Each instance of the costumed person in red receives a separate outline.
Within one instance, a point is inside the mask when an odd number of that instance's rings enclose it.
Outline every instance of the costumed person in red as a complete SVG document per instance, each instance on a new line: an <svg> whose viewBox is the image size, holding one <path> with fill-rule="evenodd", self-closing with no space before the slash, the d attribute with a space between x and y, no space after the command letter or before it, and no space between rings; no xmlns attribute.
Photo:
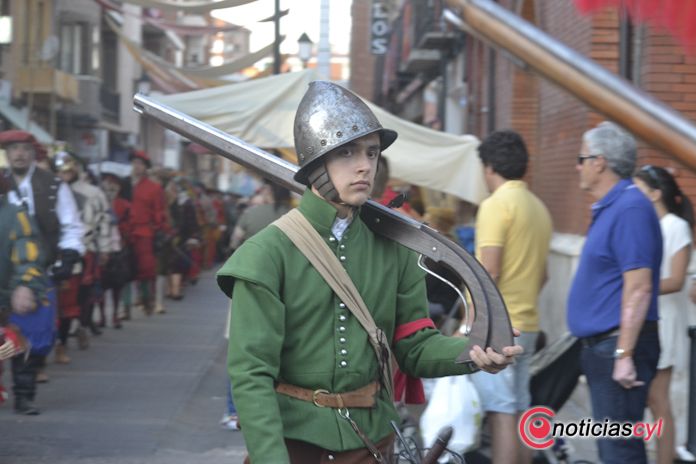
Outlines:
<svg viewBox="0 0 696 464"><path fill-rule="evenodd" d="M137 290L141 297L145 313L150 316L154 309L155 290L154 285L157 273L157 261L155 255L155 241L164 235L166 227L164 191L160 185L148 178L147 171L151 166L151 161L145 152L141 150L133 150L130 156L132 167L131 230L130 239L133 251L137 260L137 272L136 276Z"/></svg>

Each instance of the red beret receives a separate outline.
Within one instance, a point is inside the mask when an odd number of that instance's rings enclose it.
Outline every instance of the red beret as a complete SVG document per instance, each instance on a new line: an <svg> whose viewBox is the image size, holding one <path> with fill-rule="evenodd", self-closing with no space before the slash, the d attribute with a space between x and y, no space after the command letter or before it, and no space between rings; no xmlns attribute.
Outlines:
<svg viewBox="0 0 696 464"><path fill-rule="evenodd" d="M151 167L151 161L148 155L142 150L132 150L129 158L130 158L131 162L134 158L142 159L140 160L144 161L148 168Z"/></svg>
<svg viewBox="0 0 696 464"><path fill-rule="evenodd" d="M37 142L34 136L30 133L26 131L18 130L9 130L0 132L0 146L4 146L13 143L30 143L35 144Z"/></svg>

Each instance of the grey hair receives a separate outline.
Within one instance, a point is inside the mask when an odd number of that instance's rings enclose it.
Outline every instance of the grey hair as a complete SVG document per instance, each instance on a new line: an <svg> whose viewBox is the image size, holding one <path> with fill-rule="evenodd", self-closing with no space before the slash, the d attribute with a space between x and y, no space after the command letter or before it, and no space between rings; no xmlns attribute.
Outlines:
<svg viewBox="0 0 696 464"><path fill-rule="evenodd" d="M635 170L637 155L636 142L634 137L620 126L612 122L605 121L601 123L596 127L585 132L583 136L583 141L589 150L591 155L600 155L605 158L611 170L621 178L628 178L632 176Z"/></svg>

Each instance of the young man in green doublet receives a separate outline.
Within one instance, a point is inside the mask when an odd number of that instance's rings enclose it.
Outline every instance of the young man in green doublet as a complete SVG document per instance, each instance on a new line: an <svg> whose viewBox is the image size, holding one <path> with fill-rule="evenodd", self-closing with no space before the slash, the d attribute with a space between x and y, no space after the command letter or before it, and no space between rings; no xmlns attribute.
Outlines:
<svg viewBox="0 0 696 464"><path fill-rule="evenodd" d="M374 463L377 448L387 463L394 437L389 421L399 419L380 373L382 369L365 329L304 255L277 226L271 225L246 241L218 272L218 284L232 300L228 363L234 397L249 455L247 462L256 464L334 462ZM372 233L359 217L359 208L370 198L379 155L397 138L396 132L383 128L368 107L356 96L333 83L317 81L311 84L297 111L294 128L295 146L301 166L294 179L308 186L298 208L350 276L378 328L382 329L401 370L417 378L467 374L470 369L453 361L468 349L474 362L482 369L497 373L522 351L520 347L506 347L501 354L470 346L467 339L442 336L428 318L424 274L417 265L417 255L399 244Z"/></svg>

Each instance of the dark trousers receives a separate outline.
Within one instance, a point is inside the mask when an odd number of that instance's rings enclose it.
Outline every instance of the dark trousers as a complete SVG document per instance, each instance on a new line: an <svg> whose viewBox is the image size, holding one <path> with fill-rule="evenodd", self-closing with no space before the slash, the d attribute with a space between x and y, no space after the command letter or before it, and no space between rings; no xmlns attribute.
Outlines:
<svg viewBox="0 0 696 464"><path fill-rule="evenodd" d="M612 379L615 360L613 356L617 342L617 336L612 336L590 343L583 343L581 358L582 371L586 375L590 390L594 420L601 421L607 418L614 422L637 422L642 421L650 384L655 375L660 349L656 324L652 324L641 331L636 344L633 358L638 380L644 382L643 386L626 389ZM644 441L640 439L616 439L598 439L598 446L601 461L606 464L630 463L634 464L647 463Z"/></svg>
<svg viewBox="0 0 696 464"><path fill-rule="evenodd" d="M67 344L71 323L73 319L71 318L60 318L58 324L58 340L60 344L64 346Z"/></svg>
<svg viewBox="0 0 696 464"><path fill-rule="evenodd" d="M372 464L376 462L372 455L367 448L361 448L354 450L339 452L331 451L300 440L285 439L285 441L292 464ZM383 464L390 464L394 462L393 459L394 435L393 434L374 444L380 451L383 457ZM243 464L251 464L248 455Z"/></svg>
<svg viewBox="0 0 696 464"><path fill-rule="evenodd" d="M13 357L12 359L13 391L16 398L23 398L33 402L36 392L36 377L38 369L43 365L44 357L32 354L25 358L25 354L23 353Z"/></svg>
<svg viewBox="0 0 696 464"><path fill-rule="evenodd" d="M81 327L92 327L93 323L93 311L95 302L96 284L90 284L88 285L81 285L78 294L78 300L80 308L80 314L79 319Z"/></svg>

